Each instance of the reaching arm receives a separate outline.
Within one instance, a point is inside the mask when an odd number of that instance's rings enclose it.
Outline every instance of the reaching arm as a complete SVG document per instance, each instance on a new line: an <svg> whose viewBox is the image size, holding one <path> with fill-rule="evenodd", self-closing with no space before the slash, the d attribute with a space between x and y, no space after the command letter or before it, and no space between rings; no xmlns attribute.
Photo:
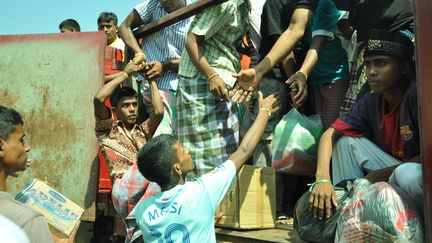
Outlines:
<svg viewBox="0 0 432 243"><path fill-rule="evenodd" d="M223 99L227 101L229 100L228 93L225 82L219 77L214 69L210 65L202 53L200 46L204 44L204 36L199 36L191 32L188 35L186 45L186 49L192 62L198 69L201 73L203 75L209 80L209 88L212 93L217 97Z"/></svg>
<svg viewBox="0 0 432 243"><path fill-rule="evenodd" d="M119 76L124 75L120 72L118 73L111 74L109 75L105 75L105 83L109 82L114 79L118 77Z"/></svg>
<svg viewBox="0 0 432 243"><path fill-rule="evenodd" d="M295 73L296 69L295 62L295 57L293 52L292 52L282 60L282 67L284 72L286 76L286 77L290 77L291 75Z"/></svg>
<svg viewBox="0 0 432 243"><path fill-rule="evenodd" d="M319 58L319 54L320 54L323 48L328 37L324 36L315 36L305 58L305 59L299 71L290 76L286 83L293 88L291 94L293 103L296 108L298 108L302 106L306 100L307 96L307 78L310 74L317 63Z"/></svg>
<svg viewBox="0 0 432 243"><path fill-rule="evenodd" d="M122 74L118 76L110 82L106 83L97 93L94 98L94 102L95 115L100 119L106 119L110 118L110 113L104 103L112 94L118 85L119 85L129 77L133 73L141 69L142 69L143 65L137 65L133 62L129 62L125 68L121 73Z"/></svg>
<svg viewBox="0 0 432 243"><path fill-rule="evenodd" d="M260 81L264 74L271 70L276 65L282 61L287 56L291 53L296 44L304 34L309 19L312 14L311 10L302 8L298 8L294 10L289 27L284 31L270 51L258 65L253 69L248 69L240 71L240 73L232 75L238 79L235 88L234 86L233 95L234 101L240 102L247 101L251 97L250 93L256 88L258 87Z"/></svg>
<svg viewBox="0 0 432 243"><path fill-rule="evenodd" d="M307 53L304 61L300 69L300 71L308 77L315 66L318 62L319 58L319 54L321 53L323 48L324 48L326 40L329 38L325 36L314 36L310 47Z"/></svg>
<svg viewBox="0 0 432 243"><path fill-rule="evenodd" d="M152 80L149 81L151 92L151 99L153 111L150 116L149 121L148 119L147 123L149 130L150 135L153 136L153 135L160 123L163 117L164 113L164 109L163 104L156 81Z"/></svg>
<svg viewBox="0 0 432 243"><path fill-rule="evenodd" d="M283 58L290 54L297 43L303 36L309 19L312 14L312 11L308 9L299 8L294 10L290 23L286 31L284 31L271 50L266 56L255 68L255 69L259 74L263 75L269 71L276 65L281 62Z"/></svg>
<svg viewBox="0 0 432 243"><path fill-rule="evenodd" d="M236 167L237 173L246 160L251 156L255 149L263 134L269 118L271 114L276 112L279 110L280 104L275 94L269 96L263 100L263 96L261 92L258 92L259 112L255 121L249 129L242 141L238 149L229 159L233 161Z"/></svg>
<svg viewBox="0 0 432 243"><path fill-rule="evenodd" d="M120 26L120 27L119 31L123 40L128 47L132 49L135 54L133 61L137 63L145 62L146 57L144 53L142 51L134 35L133 34L132 30L144 24L141 18L136 10L133 10L123 22Z"/></svg>

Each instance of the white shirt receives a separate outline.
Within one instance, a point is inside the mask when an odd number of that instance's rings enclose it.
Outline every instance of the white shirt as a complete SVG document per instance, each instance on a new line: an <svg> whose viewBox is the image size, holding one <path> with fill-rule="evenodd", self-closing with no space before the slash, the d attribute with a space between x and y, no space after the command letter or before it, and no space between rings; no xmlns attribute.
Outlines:
<svg viewBox="0 0 432 243"><path fill-rule="evenodd" d="M139 203L136 207L136 218L145 242L204 242L208 243L212 242L216 242L214 227L214 217L215 211L218 205L222 200L229 189L236 174L236 169L233 161L228 160L210 172L193 181L189 181L182 185L178 185L172 189L150 197Z"/></svg>

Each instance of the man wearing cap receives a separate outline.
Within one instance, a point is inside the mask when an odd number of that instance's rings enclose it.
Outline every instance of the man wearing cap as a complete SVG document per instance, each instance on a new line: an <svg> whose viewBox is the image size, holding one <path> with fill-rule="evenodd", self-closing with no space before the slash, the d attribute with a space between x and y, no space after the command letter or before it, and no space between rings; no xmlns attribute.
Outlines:
<svg viewBox="0 0 432 243"><path fill-rule="evenodd" d="M400 32L389 32L381 30L371 30L364 54L367 80L373 92L362 97L350 111L339 118L324 133L320 140L318 153L316 178L309 201L317 218L330 217L332 204L337 207L336 197L333 186L346 179L353 179L366 176L371 182L382 181L389 181L397 185L410 196L419 208L423 208L423 196L422 169L419 158L420 152L416 84L411 71L414 46L410 39ZM332 181L330 174L330 161L332 161Z"/></svg>

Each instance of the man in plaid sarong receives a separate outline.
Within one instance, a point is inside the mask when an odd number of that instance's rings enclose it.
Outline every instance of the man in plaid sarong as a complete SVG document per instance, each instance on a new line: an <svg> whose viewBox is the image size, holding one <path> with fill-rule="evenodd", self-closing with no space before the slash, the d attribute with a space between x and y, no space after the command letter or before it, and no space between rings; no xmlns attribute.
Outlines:
<svg viewBox="0 0 432 243"><path fill-rule="evenodd" d="M236 49L236 44L245 32L250 6L249 0L233 0L212 7L195 16L190 28L186 45L187 51L183 52L179 68L180 77L177 98L177 135L180 142L189 150L195 164L194 170L188 174L188 179L193 179L211 170L229 157L237 148L239 141L239 116L236 104L229 101L228 92L233 87L236 80L231 74L240 70L239 54Z"/></svg>

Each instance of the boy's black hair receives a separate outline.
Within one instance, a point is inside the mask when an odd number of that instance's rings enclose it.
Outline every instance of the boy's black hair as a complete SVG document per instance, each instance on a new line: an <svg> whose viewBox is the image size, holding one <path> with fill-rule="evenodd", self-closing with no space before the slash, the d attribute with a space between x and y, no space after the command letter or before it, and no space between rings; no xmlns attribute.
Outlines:
<svg viewBox="0 0 432 243"><path fill-rule="evenodd" d="M158 184L160 186L166 185L170 183L171 173L173 161L176 155L176 152L173 146L177 141L177 140L174 136L166 134L162 134L149 140L149 142L142 147L137 156L137 162L138 168L142 175L147 179Z"/></svg>
<svg viewBox="0 0 432 243"><path fill-rule="evenodd" d="M23 119L20 113L13 109L0 105L0 138L4 140L6 140L9 138L10 134L14 132L16 128L17 125L23 125L24 123Z"/></svg>
<svg viewBox="0 0 432 243"><path fill-rule="evenodd" d="M112 20L115 26L117 26L118 22L117 15L112 12L102 12L99 16L97 20L98 27L102 22L110 22Z"/></svg>
<svg viewBox="0 0 432 243"><path fill-rule="evenodd" d="M78 32L80 32L80 26L76 20L72 19L67 19L63 21L59 24L59 29L61 30L62 28L66 28L70 29L72 28L76 30Z"/></svg>
<svg viewBox="0 0 432 243"><path fill-rule="evenodd" d="M127 97L137 97L137 92L132 88L127 86L121 87L119 86L114 90L112 96L111 94L110 100L112 107L117 107L118 103L122 98Z"/></svg>

